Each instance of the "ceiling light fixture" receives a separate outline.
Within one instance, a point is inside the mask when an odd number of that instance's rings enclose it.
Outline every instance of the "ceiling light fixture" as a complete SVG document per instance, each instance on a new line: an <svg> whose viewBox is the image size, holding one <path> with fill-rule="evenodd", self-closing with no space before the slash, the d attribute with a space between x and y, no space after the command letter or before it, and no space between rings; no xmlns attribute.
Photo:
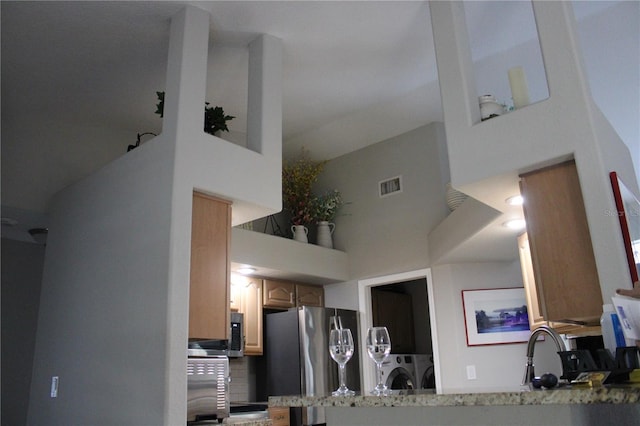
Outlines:
<svg viewBox="0 0 640 426"><path fill-rule="evenodd" d="M245 266L237 269L236 272L243 275L248 275L252 274L256 272L256 269L252 267Z"/></svg>
<svg viewBox="0 0 640 426"><path fill-rule="evenodd" d="M520 195L517 195L510 197L505 200L507 204L514 206L523 205L523 197Z"/></svg>
<svg viewBox="0 0 640 426"><path fill-rule="evenodd" d="M526 224L525 220L523 219L513 219L503 223L503 226L515 230L520 230L525 228Z"/></svg>

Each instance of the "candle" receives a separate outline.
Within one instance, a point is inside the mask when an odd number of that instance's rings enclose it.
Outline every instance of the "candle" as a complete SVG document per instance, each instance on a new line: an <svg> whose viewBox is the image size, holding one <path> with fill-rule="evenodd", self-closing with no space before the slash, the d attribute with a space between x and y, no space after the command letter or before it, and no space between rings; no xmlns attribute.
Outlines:
<svg viewBox="0 0 640 426"><path fill-rule="evenodd" d="M526 79L523 68L520 66L509 69L508 74L511 91L515 109L522 108L530 103Z"/></svg>

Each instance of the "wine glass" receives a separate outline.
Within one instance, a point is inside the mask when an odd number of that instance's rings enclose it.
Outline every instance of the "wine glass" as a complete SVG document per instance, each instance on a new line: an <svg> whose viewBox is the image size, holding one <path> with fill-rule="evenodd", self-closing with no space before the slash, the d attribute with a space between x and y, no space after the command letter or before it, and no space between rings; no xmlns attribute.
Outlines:
<svg viewBox="0 0 640 426"><path fill-rule="evenodd" d="M376 379L377 384L375 388L373 389L372 394L377 395L385 395L389 393L389 390L382 380L381 368L384 361L391 351L391 344L389 334L386 327L370 327L367 332L366 344L369 357L376 363Z"/></svg>
<svg viewBox="0 0 640 426"><path fill-rule="evenodd" d="M342 328L331 330L329 338L329 350L331 357L339 364L339 379L340 385L338 389L332 392L332 396L338 396L355 395L355 391L348 389L345 383L346 381L346 377L345 364L349 361L353 354L354 350L354 341L350 330Z"/></svg>

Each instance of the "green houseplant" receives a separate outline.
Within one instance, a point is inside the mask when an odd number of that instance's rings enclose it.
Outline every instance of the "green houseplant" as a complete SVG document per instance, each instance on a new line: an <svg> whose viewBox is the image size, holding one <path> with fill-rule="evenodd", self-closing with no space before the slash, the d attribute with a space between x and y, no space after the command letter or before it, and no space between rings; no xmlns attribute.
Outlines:
<svg viewBox="0 0 640 426"><path fill-rule="evenodd" d="M209 134L214 135L218 132L224 131L228 132L229 130L226 122L235 118L235 116L225 115L223 108L218 106L211 107L209 102L205 102L204 115L204 131ZM155 113L163 117L164 107L164 100L165 92L156 92L158 98L158 102L156 105L156 109Z"/></svg>
<svg viewBox="0 0 640 426"><path fill-rule="evenodd" d="M339 191L335 189L326 192L312 200L312 211L313 219L317 222L323 222L321 221L331 222L335 217L339 208L344 204L343 200Z"/></svg>

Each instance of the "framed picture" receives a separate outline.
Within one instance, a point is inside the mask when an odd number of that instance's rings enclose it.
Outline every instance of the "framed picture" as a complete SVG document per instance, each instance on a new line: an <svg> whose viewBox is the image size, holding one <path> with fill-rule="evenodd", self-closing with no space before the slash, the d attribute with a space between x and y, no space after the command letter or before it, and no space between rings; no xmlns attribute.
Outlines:
<svg viewBox="0 0 640 426"><path fill-rule="evenodd" d="M619 178L616 172L611 172L610 177L616 206L616 210L613 214L618 216L628 263L632 283L639 280L640 274L640 202Z"/></svg>
<svg viewBox="0 0 640 426"><path fill-rule="evenodd" d="M530 335L530 327L524 287L516 288L485 289L477 290L462 290L462 298L465 321L467 344L469 346L503 344L527 342Z"/></svg>

